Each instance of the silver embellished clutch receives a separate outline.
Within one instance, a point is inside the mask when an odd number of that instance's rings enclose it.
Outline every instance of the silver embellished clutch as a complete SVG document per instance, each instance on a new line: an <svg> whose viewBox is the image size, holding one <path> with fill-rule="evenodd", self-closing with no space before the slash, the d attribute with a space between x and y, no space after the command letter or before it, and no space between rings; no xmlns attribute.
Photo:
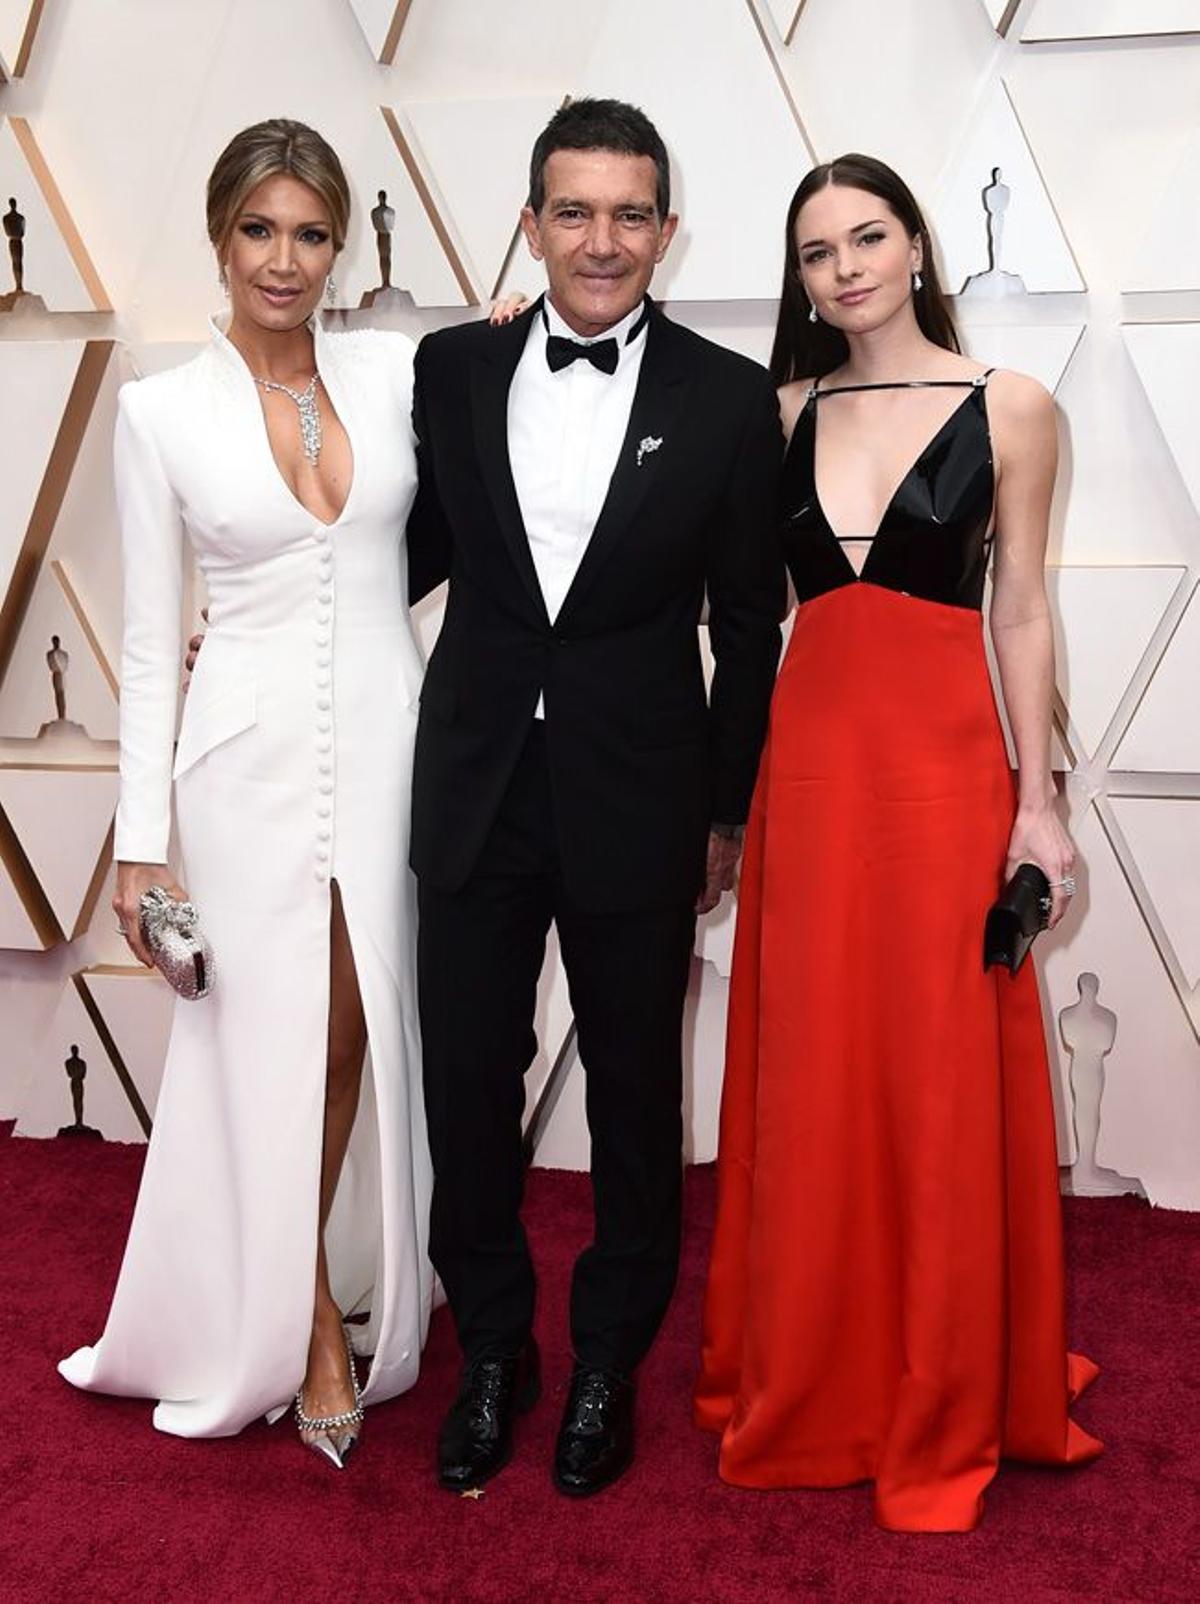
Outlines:
<svg viewBox="0 0 1200 1604"><path fill-rule="evenodd" d="M150 886L140 898L140 922L143 936L159 971L178 994L190 1000L202 999L212 991L215 979L211 947L199 928L196 909L191 902L175 900L162 887Z"/></svg>

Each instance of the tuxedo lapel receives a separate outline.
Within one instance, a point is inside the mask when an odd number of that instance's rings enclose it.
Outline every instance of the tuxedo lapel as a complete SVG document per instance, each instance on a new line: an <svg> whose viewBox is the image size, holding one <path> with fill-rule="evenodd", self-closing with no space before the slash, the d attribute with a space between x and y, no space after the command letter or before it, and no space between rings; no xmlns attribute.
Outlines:
<svg viewBox="0 0 1200 1604"><path fill-rule="evenodd" d="M540 315L541 297L527 315L493 331L485 350L474 357L471 374L471 405L473 434L478 461L500 528L522 580L542 619L546 618L545 603L535 569L515 487L508 448L508 397L515 371L523 353L529 328L528 317Z"/></svg>
<svg viewBox="0 0 1200 1604"><path fill-rule="evenodd" d="M678 462L681 439L682 404L686 393L688 373L685 354L671 322L651 303L650 321L646 333L647 341L627 429L605 499L585 553L558 616L566 619L635 518L647 494L661 473L672 471L672 461Z"/></svg>

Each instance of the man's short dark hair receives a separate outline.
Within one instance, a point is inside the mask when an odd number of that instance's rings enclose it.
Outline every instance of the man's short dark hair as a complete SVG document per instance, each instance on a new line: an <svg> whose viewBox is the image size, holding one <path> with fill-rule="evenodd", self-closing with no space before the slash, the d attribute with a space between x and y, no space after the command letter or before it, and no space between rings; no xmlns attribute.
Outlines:
<svg viewBox="0 0 1200 1604"><path fill-rule="evenodd" d="M605 151L626 155L651 157L656 167L656 209L660 220L665 220L670 210L670 168L666 148L655 126L639 108L615 99L583 98L568 103L554 114L534 145L531 157L528 204L535 214L540 214L545 202L544 168L549 157L558 150Z"/></svg>

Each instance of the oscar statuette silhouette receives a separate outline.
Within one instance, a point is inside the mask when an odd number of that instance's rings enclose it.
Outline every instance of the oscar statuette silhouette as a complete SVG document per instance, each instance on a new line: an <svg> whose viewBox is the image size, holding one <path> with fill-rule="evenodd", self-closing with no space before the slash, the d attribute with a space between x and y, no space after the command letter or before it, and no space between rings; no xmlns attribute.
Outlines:
<svg viewBox="0 0 1200 1604"><path fill-rule="evenodd" d="M57 1133L58 1137L102 1139L102 1132L84 1123L84 1084L87 1072L87 1064L80 1056L77 1044L71 1044L70 1053L64 1064L69 1081L74 1115L74 1123L60 1128Z"/></svg>

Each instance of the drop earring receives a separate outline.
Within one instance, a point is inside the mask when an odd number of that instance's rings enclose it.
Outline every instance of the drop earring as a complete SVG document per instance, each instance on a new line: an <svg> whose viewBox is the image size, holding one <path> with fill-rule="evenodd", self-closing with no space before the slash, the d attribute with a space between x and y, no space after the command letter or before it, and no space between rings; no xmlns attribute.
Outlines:
<svg viewBox="0 0 1200 1604"><path fill-rule="evenodd" d="M914 293L920 291L923 286L923 280L920 271L914 271L912 285Z"/></svg>
<svg viewBox="0 0 1200 1604"><path fill-rule="evenodd" d="M334 278L331 274L327 279L325 294L325 298L328 306L333 307L336 295L336 286Z"/></svg>
<svg viewBox="0 0 1200 1604"><path fill-rule="evenodd" d="M810 310L808 316L808 321L813 324L818 323L818 316L815 304L810 305Z"/></svg>
<svg viewBox="0 0 1200 1604"><path fill-rule="evenodd" d="M218 282L224 296L228 299L229 293L229 288L228 281L224 267L218 270Z"/></svg>

